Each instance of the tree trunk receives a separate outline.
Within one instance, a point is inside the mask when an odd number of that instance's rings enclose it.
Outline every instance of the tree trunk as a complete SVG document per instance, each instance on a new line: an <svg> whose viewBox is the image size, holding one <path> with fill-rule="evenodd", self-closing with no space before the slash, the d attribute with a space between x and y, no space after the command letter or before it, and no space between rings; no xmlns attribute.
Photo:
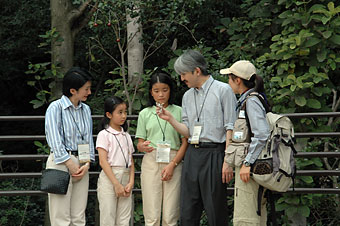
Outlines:
<svg viewBox="0 0 340 226"><path fill-rule="evenodd" d="M135 87L137 84L143 72L143 43L141 42L142 36L142 26L140 23L140 18L139 16L132 18L131 17L129 11L127 10L126 18L127 20L127 32L128 42L127 46L128 50L128 79L130 87ZM139 8L135 7L133 12L139 13Z"/></svg>
<svg viewBox="0 0 340 226"><path fill-rule="evenodd" d="M50 0L51 14L51 25L52 29L55 28L58 33L58 37L52 40L51 47L51 53L52 57L51 62L58 67L61 73L64 74L73 66L74 54L74 38L72 34L71 23L69 19L68 19L70 11L73 9L72 2L69 0ZM52 89L52 96L55 98L59 98L62 94L62 82L60 79L56 81L56 85Z"/></svg>

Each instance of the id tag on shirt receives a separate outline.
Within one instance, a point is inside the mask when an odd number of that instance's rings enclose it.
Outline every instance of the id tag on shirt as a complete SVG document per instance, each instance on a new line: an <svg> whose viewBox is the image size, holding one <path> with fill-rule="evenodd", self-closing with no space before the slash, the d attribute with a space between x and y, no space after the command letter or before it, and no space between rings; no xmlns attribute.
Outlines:
<svg viewBox="0 0 340 226"><path fill-rule="evenodd" d="M83 163L90 162L90 149L89 144L78 144L78 158L80 163Z"/></svg>
<svg viewBox="0 0 340 226"><path fill-rule="evenodd" d="M238 140L242 140L243 138L243 132L239 131L235 132L233 134L233 140L237 141Z"/></svg>
<svg viewBox="0 0 340 226"><path fill-rule="evenodd" d="M244 110L240 110L239 114L239 118L245 118L245 111Z"/></svg>
<svg viewBox="0 0 340 226"><path fill-rule="evenodd" d="M168 163L170 162L170 158L171 142L169 141L161 141L157 142L156 160L156 162L161 163Z"/></svg>
<svg viewBox="0 0 340 226"><path fill-rule="evenodd" d="M191 144L199 144L199 140L200 134L202 130L203 125L197 122L196 122L194 126L193 134L191 140Z"/></svg>

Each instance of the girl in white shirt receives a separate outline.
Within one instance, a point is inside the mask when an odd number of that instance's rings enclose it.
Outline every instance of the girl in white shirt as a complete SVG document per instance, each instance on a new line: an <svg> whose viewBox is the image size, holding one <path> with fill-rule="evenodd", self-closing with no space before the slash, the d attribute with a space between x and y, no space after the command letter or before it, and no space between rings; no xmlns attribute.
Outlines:
<svg viewBox="0 0 340 226"><path fill-rule="evenodd" d="M134 184L134 164L132 156L134 149L131 137L126 131L127 127L126 121L127 117L127 104L120 98L114 96L105 100L104 107L104 117L102 120L102 128L97 137L96 145L99 155L99 161L102 168L97 185L97 194L99 203L100 215L100 226L111 225L124 225L128 226L131 216L131 210L132 198L131 194Z"/></svg>

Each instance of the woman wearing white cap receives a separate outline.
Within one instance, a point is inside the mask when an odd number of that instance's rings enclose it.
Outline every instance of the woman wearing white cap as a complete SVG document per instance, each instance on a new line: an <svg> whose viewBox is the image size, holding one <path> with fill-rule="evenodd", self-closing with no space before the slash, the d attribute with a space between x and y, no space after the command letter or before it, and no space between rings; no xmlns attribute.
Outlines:
<svg viewBox="0 0 340 226"><path fill-rule="evenodd" d="M266 225L267 218L266 203L266 199L262 198L261 209L258 211L258 195L259 185L250 176L251 165L255 162L265 145L269 134L269 126L266 120L266 108L269 109L269 105L265 106L261 102L267 103L264 91L263 81L261 77L256 74L256 69L252 63L248 61L243 60L235 62L230 68L220 70L220 73L228 75L229 79L229 84L233 90L234 93L241 95L238 101L237 110L238 119L248 117L252 135L249 144L248 152L239 164L235 164L235 181L234 204L234 211L233 222L235 226L246 225ZM227 148L225 160L227 160L229 154ZM258 95L251 95L255 92ZM246 99L246 106L243 105ZM259 98L263 98L262 102Z"/></svg>

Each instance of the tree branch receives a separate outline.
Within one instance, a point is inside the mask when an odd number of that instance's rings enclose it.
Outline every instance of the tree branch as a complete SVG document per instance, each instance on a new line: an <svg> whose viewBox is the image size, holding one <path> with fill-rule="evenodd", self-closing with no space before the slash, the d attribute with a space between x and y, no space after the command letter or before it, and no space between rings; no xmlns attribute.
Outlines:
<svg viewBox="0 0 340 226"><path fill-rule="evenodd" d="M98 4L99 4L99 0L97 0L95 4L90 11L87 16L86 16L81 20L77 26L73 28L72 32L72 36L75 37L78 32L85 26L86 26L94 13L96 12ZM73 19L72 21L75 21L83 15L84 15L86 10L89 6L92 1L93 0L88 0L82 4L77 10L74 10L75 13L71 12Z"/></svg>
<svg viewBox="0 0 340 226"><path fill-rule="evenodd" d="M98 47L111 59L120 67L122 67L120 63L106 50L102 44L99 39L95 38L92 38L98 43Z"/></svg>
<svg viewBox="0 0 340 226"><path fill-rule="evenodd" d="M146 53L144 57L143 62L149 57L155 53L160 47L164 45L167 40L165 39L160 45L153 50L150 54L146 55L148 53ZM148 52L149 50L151 48L148 48Z"/></svg>
<svg viewBox="0 0 340 226"><path fill-rule="evenodd" d="M337 91L333 89L332 90L333 94L334 94L333 98L332 111L335 112L336 112L340 104L340 96L338 100L337 99Z"/></svg>
<svg viewBox="0 0 340 226"><path fill-rule="evenodd" d="M73 11L72 9L68 15L68 21L72 23L72 22L76 20L81 16L83 15L88 6L92 0L88 0L82 4L78 9L74 8Z"/></svg>

